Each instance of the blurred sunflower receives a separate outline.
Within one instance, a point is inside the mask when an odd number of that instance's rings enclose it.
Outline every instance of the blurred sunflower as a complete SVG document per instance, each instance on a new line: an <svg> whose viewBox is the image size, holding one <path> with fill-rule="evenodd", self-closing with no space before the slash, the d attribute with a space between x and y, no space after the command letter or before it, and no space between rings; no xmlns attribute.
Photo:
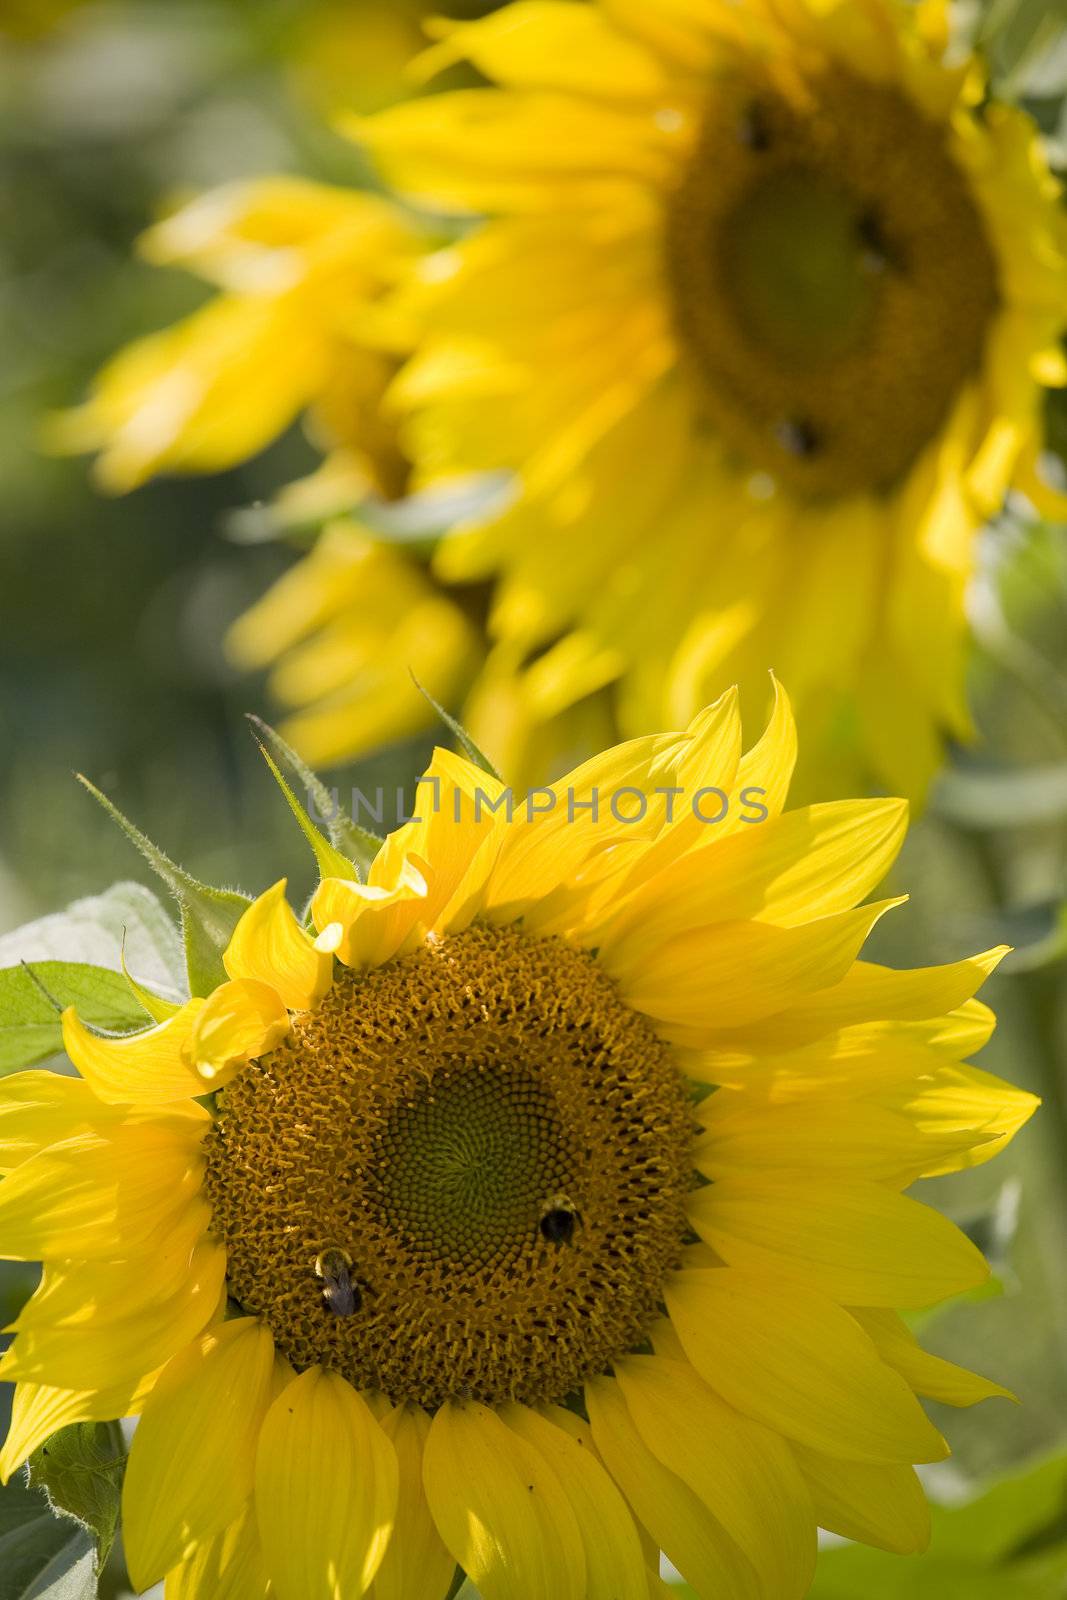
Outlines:
<svg viewBox="0 0 1067 1600"><path fill-rule="evenodd" d="M425 237L400 210L379 197L293 178L270 178L212 190L181 207L142 236L141 251L150 262L192 269L222 291L186 320L129 345L100 373L85 404L48 419L44 442L61 453L99 450L96 478L108 492L127 492L158 472L215 472L258 453L301 415L326 458L317 472L282 491L276 512L287 525L313 524L372 495L387 501L403 493L409 474L391 422L381 414L381 398L399 363L390 346L400 337L380 302L402 264L425 245ZM299 696L310 673L316 716L358 718L366 745L424 727L428 704L410 679L412 670L435 698L455 701L470 681L479 660L476 631L462 609L409 563L383 549L372 549L354 526L338 522L310 558L233 639L235 653L247 668L264 664L307 632L315 632L314 648L285 662L275 681L279 693ZM381 642L392 637L401 656L382 669ZM348 619L358 599L359 626ZM315 759L334 758L328 746Z"/></svg>
<svg viewBox="0 0 1067 1600"><path fill-rule="evenodd" d="M906 827L903 802L870 799L784 810L796 741L783 695L762 738L743 756L736 695L727 695L681 732L612 748L518 806L478 768L439 750L424 781L422 814L385 840L367 878L324 877L305 932L276 884L245 911L225 955L227 982L159 1015L147 1033L103 1038L65 1012L65 1043L81 1079L28 1071L0 1086L0 1236L5 1256L46 1262L0 1372L18 1383L5 1474L64 1421L140 1412L124 1487L125 1548L138 1589L166 1577L168 1600L277 1595L280 1600L445 1600L462 1568L488 1600L640 1600L663 1592L655 1570L661 1548L707 1600L800 1600L813 1572L816 1524L901 1552L923 1547L928 1511L912 1465L947 1453L915 1395L966 1405L1003 1390L920 1350L896 1314L981 1284L988 1271L976 1248L943 1217L900 1192L915 1179L988 1159L1031 1113L1034 1099L961 1062L994 1025L974 993L1000 952L936 968L894 972L856 959L867 932L892 902L857 906L893 860Z"/></svg>
<svg viewBox="0 0 1067 1600"><path fill-rule="evenodd" d="M477 737L510 763L509 737L606 688L623 733L684 719L727 682L761 683L770 664L793 686L810 761L823 785L869 778L919 797L939 764L944 734L966 739L964 592L975 561L975 533L1014 485L1042 504L1043 386L1062 384L1067 273L1063 216L1034 125L1022 111L990 100L978 60L952 57L943 4L873 0L666 0L654 7L618 0L589 4L521 0L480 23L442 24L425 73L465 58L500 86L425 97L351 124L400 192L438 212L491 213L494 220L419 265L403 310L424 327L420 349L390 391L420 485L479 470L513 469L521 491L513 504L441 541L434 569L448 583L495 580L490 626L496 654L467 714Z"/></svg>

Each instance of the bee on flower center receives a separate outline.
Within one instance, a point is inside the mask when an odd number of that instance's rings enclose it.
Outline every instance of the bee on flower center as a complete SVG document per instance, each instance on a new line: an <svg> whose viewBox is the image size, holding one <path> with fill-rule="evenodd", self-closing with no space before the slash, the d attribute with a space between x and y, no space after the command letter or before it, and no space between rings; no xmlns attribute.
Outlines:
<svg viewBox="0 0 1067 1600"><path fill-rule="evenodd" d="M362 1294L351 1277L352 1261L348 1253L331 1246L318 1256L315 1263L315 1275L323 1281L322 1296L329 1310L336 1316L347 1317L357 1312L362 1304Z"/></svg>
<svg viewBox="0 0 1067 1600"><path fill-rule="evenodd" d="M553 1198L542 1214L539 1224L540 1233L546 1242L559 1246L570 1243L573 1238L576 1228L581 1222L580 1214L567 1197L562 1195Z"/></svg>

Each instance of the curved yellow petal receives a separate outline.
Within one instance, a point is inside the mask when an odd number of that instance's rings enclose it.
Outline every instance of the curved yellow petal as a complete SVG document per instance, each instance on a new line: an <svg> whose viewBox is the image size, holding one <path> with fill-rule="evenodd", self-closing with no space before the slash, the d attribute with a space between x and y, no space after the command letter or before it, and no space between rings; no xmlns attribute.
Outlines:
<svg viewBox="0 0 1067 1600"><path fill-rule="evenodd" d="M72 1389L29 1383L18 1383L14 1390L10 1428L0 1456L0 1483L6 1484L34 1451L60 1429L80 1421L109 1421L138 1414L158 1375L153 1373L140 1380L108 1390Z"/></svg>
<svg viewBox="0 0 1067 1600"><path fill-rule="evenodd" d="M455 1572L455 1563L437 1533L425 1495L422 1472L423 1452L430 1425L429 1415L417 1405L392 1407L384 1400L376 1411L381 1427L396 1451L399 1473L399 1497L394 1531L370 1591L373 1600L443 1600L450 1590Z"/></svg>
<svg viewBox="0 0 1067 1600"><path fill-rule="evenodd" d="M398 863L396 877L388 887L332 878L321 880L312 901L312 919L320 933L338 926L342 931L340 942L330 940L330 946L344 964L354 968L375 967L401 952L424 925L429 890L423 862L406 859Z"/></svg>
<svg viewBox="0 0 1067 1600"><path fill-rule="evenodd" d="M144 1126L129 1128L120 1127L72 1136L30 1158L0 1184L0 1259L34 1260L83 1256L89 1259L118 1259L161 1237L201 1187L203 1163L198 1134L195 1139Z"/></svg>
<svg viewBox="0 0 1067 1600"><path fill-rule="evenodd" d="M252 1490L256 1450L260 1428L269 1403L274 1351L270 1330L254 1319L244 1318L221 1324L196 1340L167 1365L148 1399L132 1443L123 1489L123 1528L127 1562L134 1587L141 1590L160 1580L173 1566L189 1558L198 1542L221 1532L240 1517Z"/></svg>
<svg viewBox="0 0 1067 1600"><path fill-rule="evenodd" d="M743 828L720 840L711 826L704 827L688 852L641 887L611 922L606 938L614 946L624 942L639 952L693 928L723 921L756 920L790 928L854 907L881 881L902 845L907 823L907 803L900 800L877 799L812 805Z"/></svg>
<svg viewBox="0 0 1067 1600"><path fill-rule="evenodd" d="M592 1450L557 1424L558 1411L548 1407L543 1415L515 1402L501 1408L502 1421L541 1454L557 1477L574 1512L584 1548L587 1598L609 1597L613 1600L646 1600L648 1587L642 1547L632 1516L623 1497Z"/></svg>
<svg viewBox="0 0 1067 1600"><path fill-rule="evenodd" d="M441 40L416 61L420 80L466 58L486 76L518 89L543 88L566 89L614 101L644 100L665 93L668 79L654 58L612 27L597 9L554 0L519 0L496 14L471 23L437 22L432 30Z"/></svg>
<svg viewBox="0 0 1067 1600"><path fill-rule="evenodd" d="M444 1544L486 1600L581 1600L584 1593L584 1556L576 1521L548 1461L510 1429L492 1409L474 1401L446 1401L433 1418L424 1453L424 1482L431 1513Z"/></svg>
<svg viewBox="0 0 1067 1600"><path fill-rule="evenodd" d="M222 1246L212 1239L200 1239L184 1263L174 1262L174 1283L151 1303L137 1305L140 1275L152 1273L150 1266L136 1260L116 1266L92 1262L69 1269L46 1269L45 1290L58 1278L58 1292L47 1293L40 1312L34 1313L33 1301L27 1309L28 1322L20 1318L15 1340L0 1362L0 1376L75 1388L111 1388L137 1382L146 1372L157 1370L193 1338L217 1315L224 1298L226 1260ZM101 1315L77 1319L75 1310L64 1323L47 1320L50 1305L60 1317L81 1288L91 1309L100 1290L113 1294L128 1284L128 1311L120 1301L104 1305Z"/></svg>
<svg viewBox="0 0 1067 1600"><path fill-rule="evenodd" d="M874 1183L857 1180L815 1180L809 1172L805 1176L725 1178L691 1195L688 1216L701 1237L732 1266L798 1275L809 1286L846 1304L919 1308L981 1285L988 1279L990 1269L979 1251L955 1224L931 1208Z"/></svg>
<svg viewBox="0 0 1067 1600"><path fill-rule="evenodd" d="M855 960L873 925L900 900L891 900L820 918L804 926L787 928L756 921L712 924L680 934L662 944L653 943L630 950L605 950L604 964L630 1005L661 1021L663 1033L680 1043L699 1046L724 1029L755 1023L800 1002L812 992L840 983Z"/></svg>
<svg viewBox="0 0 1067 1600"><path fill-rule="evenodd" d="M189 1558L168 1573L165 1581L164 1600L266 1600L269 1588L253 1506L250 1500L239 1518L220 1533L199 1541Z"/></svg>
<svg viewBox="0 0 1067 1600"><path fill-rule="evenodd" d="M790 1438L843 1459L881 1463L907 1463L944 1459L948 1449L902 1378L880 1360L874 1345L852 1317L835 1303L788 1280L731 1268L685 1270L673 1275L664 1289L668 1311L688 1357L708 1385L739 1412Z"/></svg>
<svg viewBox="0 0 1067 1600"><path fill-rule="evenodd" d="M241 916L222 959L230 979L254 979L275 990L285 1007L292 1011L310 1010L329 988L332 980L332 957L316 949L313 942L300 926L286 899L286 880L282 879L258 897Z"/></svg>
<svg viewBox="0 0 1067 1600"><path fill-rule="evenodd" d="M62 1016L64 1049L100 1100L118 1104L163 1104L192 1098L203 1093L203 1086L188 1063L186 1047L201 1010L201 1001L190 1001L172 1018L136 1034L107 1038L91 1032L79 1020L74 1007L67 1007Z"/></svg>
<svg viewBox="0 0 1067 1600"><path fill-rule="evenodd" d="M926 1549L930 1539L931 1523L930 1509L921 1484L913 1468L901 1465L879 1465L839 1460L794 1443L795 1459L810 1491L819 1525L827 1531L902 1555L919 1554Z"/></svg>
<svg viewBox="0 0 1067 1600"><path fill-rule="evenodd" d="M383 1559L394 1526L398 1500L398 1471L396 1451L361 1396L342 1377L313 1366L288 1385L273 1403L261 1431L255 1479L257 1517L269 1578L279 1600L351 1600L367 1591Z"/></svg>
<svg viewBox="0 0 1067 1600"><path fill-rule="evenodd" d="M693 1159L698 1171L714 1179L767 1174L771 1179L789 1168L811 1172L817 1179L823 1175L858 1176L904 1188L952 1156L960 1164L977 1139L974 1130L949 1132L918 1126L909 1116L864 1101L831 1098L829 1093L778 1106L768 1104L764 1098L725 1091L711 1096L701 1110L702 1135L694 1148Z"/></svg>
<svg viewBox="0 0 1067 1600"><path fill-rule="evenodd" d="M118 1105L100 1100L85 1080L46 1070L32 1070L6 1076L0 1096L0 1173L11 1171L33 1155L72 1134L98 1130L109 1124L140 1120L141 1115L160 1116L167 1125L196 1124L206 1133L210 1115L194 1101L172 1102L163 1110L153 1107L135 1111L125 1104Z"/></svg>
<svg viewBox="0 0 1067 1600"><path fill-rule="evenodd" d="M646 1446L633 1421L618 1383L612 1378L598 1377L585 1385L585 1397L595 1448L632 1508L634 1515L699 1595L730 1596L732 1600L764 1600L755 1571L717 1518L681 1479L664 1466Z"/></svg>
<svg viewBox="0 0 1067 1600"><path fill-rule="evenodd" d="M918 1394L948 1405L967 1407L989 1398L1016 1399L1011 1391L992 1381L924 1350L903 1321L893 1310L880 1308L852 1308L852 1314L871 1339L884 1362L900 1374Z"/></svg>
<svg viewBox="0 0 1067 1600"><path fill-rule="evenodd" d="M815 1574L816 1524L810 1498L786 1442L779 1434L743 1416L712 1392L689 1364L651 1356L632 1356L615 1363L615 1374L633 1420L646 1445L664 1466L682 1479L723 1525L758 1573L766 1594L776 1600L804 1600Z"/></svg>
<svg viewBox="0 0 1067 1600"><path fill-rule="evenodd" d="M187 1046L188 1055L201 1079L200 1091L222 1087L251 1060L270 1051L286 1036L290 1027L288 1013L278 993L271 985L251 978L240 978L220 985L204 1002L197 1015Z"/></svg>

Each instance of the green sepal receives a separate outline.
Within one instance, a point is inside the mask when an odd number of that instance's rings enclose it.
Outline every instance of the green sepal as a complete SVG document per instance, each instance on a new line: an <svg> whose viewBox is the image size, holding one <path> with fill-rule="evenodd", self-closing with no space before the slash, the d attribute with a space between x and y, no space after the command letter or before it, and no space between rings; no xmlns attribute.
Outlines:
<svg viewBox="0 0 1067 1600"><path fill-rule="evenodd" d="M43 960L0 970L0 1076L35 1065L62 1051L61 1010L73 1004L83 1022L108 1032L122 1032L144 1026L144 1010L122 975L104 967L83 963Z"/></svg>
<svg viewBox="0 0 1067 1600"><path fill-rule="evenodd" d="M118 825L173 894L179 906L189 987L191 996L206 996L228 979L222 958L238 921L251 902L249 897L236 891L220 889L202 884L174 862L156 846L100 791L84 775L78 774L78 779Z"/></svg>
<svg viewBox="0 0 1067 1600"><path fill-rule="evenodd" d="M499 782L503 782L502 776L486 755L480 749L460 722L445 710L443 706L433 698L412 671L412 681L442 722L449 730L457 741L467 759L481 770Z"/></svg>
<svg viewBox="0 0 1067 1600"><path fill-rule="evenodd" d="M357 823L338 805L324 783L275 729L254 714L248 714L262 752L316 855L322 876L340 876L359 879L365 876L382 844L380 837ZM301 784L314 801L327 828L328 842L297 799L282 769Z"/></svg>
<svg viewBox="0 0 1067 1600"><path fill-rule="evenodd" d="M81 1524L96 1539L96 1573L101 1573L113 1545L119 1520L122 1484L127 1461L121 1426L116 1422L79 1422L60 1430L32 1453L27 1464L30 1485L44 1492L52 1512Z"/></svg>
<svg viewBox="0 0 1067 1600"><path fill-rule="evenodd" d="M474 1592L472 1588L467 1587L466 1575L462 1568L457 1565L453 1578L444 1600L456 1600L466 1588L467 1600L474 1600Z"/></svg>

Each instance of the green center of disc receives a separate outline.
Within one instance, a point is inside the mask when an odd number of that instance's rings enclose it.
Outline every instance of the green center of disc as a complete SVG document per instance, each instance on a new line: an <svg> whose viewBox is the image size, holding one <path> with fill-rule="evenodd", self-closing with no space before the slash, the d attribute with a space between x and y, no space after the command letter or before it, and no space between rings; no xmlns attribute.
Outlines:
<svg viewBox="0 0 1067 1600"><path fill-rule="evenodd" d="M801 169L774 172L745 195L721 231L721 280L748 338L780 361L801 364L837 358L860 343L875 309L878 279L871 262L855 200L825 175Z"/></svg>
<svg viewBox="0 0 1067 1600"><path fill-rule="evenodd" d="M397 1109L382 1136L380 1162L370 1178L380 1213L414 1253L467 1265L481 1264L536 1236L540 1217L567 1179L566 1143L551 1094L522 1068L478 1070L468 1066L436 1081L414 1102Z"/></svg>

